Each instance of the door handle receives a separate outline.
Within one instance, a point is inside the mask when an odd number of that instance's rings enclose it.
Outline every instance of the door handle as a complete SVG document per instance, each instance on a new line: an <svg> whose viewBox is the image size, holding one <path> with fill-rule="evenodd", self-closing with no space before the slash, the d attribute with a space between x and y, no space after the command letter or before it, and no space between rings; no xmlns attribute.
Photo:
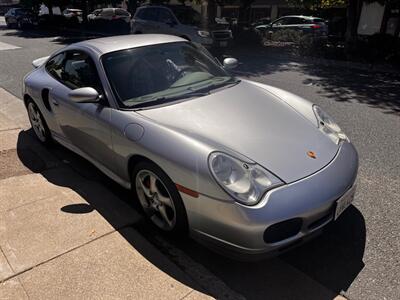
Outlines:
<svg viewBox="0 0 400 300"><path fill-rule="evenodd" d="M53 105L58 106L59 104L53 97L52 100Z"/></svg>

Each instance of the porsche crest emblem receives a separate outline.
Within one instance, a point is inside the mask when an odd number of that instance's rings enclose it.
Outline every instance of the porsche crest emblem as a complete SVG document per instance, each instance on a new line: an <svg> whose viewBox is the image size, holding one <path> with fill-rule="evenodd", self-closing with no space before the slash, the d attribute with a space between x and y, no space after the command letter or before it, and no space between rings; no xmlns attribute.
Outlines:
<svg viewBox="0 0 400 300"><path fill-rule="evenodd" d="M311 158L316 159L317 158L315 152L311 151L309 151L307 152L307 156L309 156Z"/></svg>

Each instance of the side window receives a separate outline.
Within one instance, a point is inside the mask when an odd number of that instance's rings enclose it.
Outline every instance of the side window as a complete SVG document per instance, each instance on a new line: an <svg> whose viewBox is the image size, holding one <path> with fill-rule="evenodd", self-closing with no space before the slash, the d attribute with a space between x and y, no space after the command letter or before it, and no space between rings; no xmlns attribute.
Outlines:
<svg viewBox="0 0 400 300"><path fill-rule="evenodd" d="M290 21L289 25L295 25L304 24L304 19L295 17L291 18L290 17Z"/></svg>
<svg viewBox="0 0 400 300"><path fill-rule="evenodd" d="M143 19L144 14L145 10L143 9L138 9L135 14L134 17L138 19Z"/></svg>
<svg viewBox="0 0 400 300"><path fill-rule="evenodd" d="M92 59L85 53L77 51L67 52L66 57L64 61L64 66L61 73L61 82L70 88L75 89L83 87L91 87L95 89L102 94L102 89L101 84L96 68Z"/></svg>
<svg viewBox="0 0 400 300"><path fill-rule="evenodd" d="M173 21L174 19L171 13L166 9L158 9L158 22L164 23L168 23Z"/></svg>
<svg viewBox="0 0 400 300"><path fill-rule="evenodd" d="M48 73L56 79L59 80L61 80L62 67L64 58L65 57L65 53L60 53L52 58L47 62L45 67Z"/></svg>
<svg viewBox="0 0 400 300"><path fill-rule="evenodd" d="M284 25L288 25L288 18L283 18L279 19L272 24L276 26Z"/></svg>
<svg viewBox="0 0 400 300"><path fill-rule="evenodd" d="M125 16L129 16L129 14L126 10L117 8L116 11L116 15Z"/></svg>
<svg viewBox="0 0 400 300"><path fill-rule="evenodd" d="M149 21L157 21L157 13L156 9L152 8L145 8L147 9L143 9L143 11L141 19Z"/></svg>

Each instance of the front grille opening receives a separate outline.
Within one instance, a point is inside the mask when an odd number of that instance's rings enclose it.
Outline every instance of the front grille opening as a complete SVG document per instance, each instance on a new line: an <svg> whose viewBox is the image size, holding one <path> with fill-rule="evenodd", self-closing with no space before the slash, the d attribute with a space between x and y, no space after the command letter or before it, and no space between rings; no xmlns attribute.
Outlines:
<svg viewBox="0 0 400 300"><path fill-rule="evenodd" d="M320 218L316 220L309 225L308 226L308 230L312 230L319 227L320 226L327 222L332 216L332 212L330 212Z"/></svg>
<svg viewBox="0 0 400 300"><path fill-rule="evenodd" d="M264 235L264 241L267 243L274 243L291 237L294 236L300 232L302 225L302 219L300 218L295 218L277 223L270 226L265 230Z"/></svg>

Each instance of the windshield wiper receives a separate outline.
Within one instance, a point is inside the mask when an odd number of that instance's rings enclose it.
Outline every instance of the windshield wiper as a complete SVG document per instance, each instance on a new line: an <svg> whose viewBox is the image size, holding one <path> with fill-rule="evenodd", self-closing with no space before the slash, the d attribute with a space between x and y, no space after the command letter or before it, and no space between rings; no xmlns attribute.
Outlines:
<svg viewBox="0 0 400 300"><path fill-rule="evenodd" d="M209 95L209 92L200 92L194 91L196 92L191 92L180 95L174 96L163 96L154 98L150 100L139 103L130 107L130 108L137 109L135 108L140 108L162 104L169 102L187 98L196 97L200 97L204 96Z"/></svg>

